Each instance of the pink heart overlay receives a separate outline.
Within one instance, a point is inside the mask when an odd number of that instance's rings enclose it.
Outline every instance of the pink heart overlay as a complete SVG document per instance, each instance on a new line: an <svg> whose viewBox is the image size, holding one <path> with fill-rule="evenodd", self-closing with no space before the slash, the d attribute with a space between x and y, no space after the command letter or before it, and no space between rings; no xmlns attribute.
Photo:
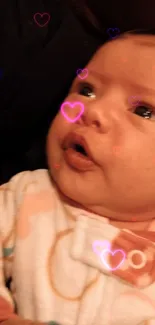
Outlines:
<svg viewBox="0 0 155 325"><path fill-rule="evenodd" d="M107 240L103 241L97 240L95 241L94 241L92 245L93 249L93 250L96 254L100 256L101 252L99 249L100 248L101 249L102 248L106 248L104 247L110 248L111 246L111 245Z"/></svg>
<svg viewBox="0 0 155 325"><path fill-rule="evenodd" d="M140 96L132 96L130 97L129 98L129 104L133 106L139 105L141 99Z"/></svg>
<svg viewBox="0 0 155 325"><path fill-rule="evenodd" d="M59 164L55 164L54 167L55 169L56 167L56 169L60 167L60 165Z"/></svg>
<svg viewBox="0 0 155 325"><path fill-rule="evenodd" d="M121 148L122 150L121 146L114 146L113 149L114 153L119 155L120 153L121 155Z"/></svg>
<svg viewBox="0 0 155 325"><path fill-rule="evenodd" d="M69 102L64 102L61 106L61 112L67 121L71 122L72 123L73 123L78 120L83 113L84 111L84 104L80 102L71 103ZM64 109L66 105L67 106L68 106L72 109L76 107L74 106L78 106L76 105L80 106L81 109L79 114L73 119L72 119L69 117L68 116Z"/></svg>
<svg viewBox="0 0 155 325"><path fill-rule="evenodd" d="M85 68L85 69L82 70L82 69L79 69L77 70L77 74L80 79L83 79L86 78L88 76L88 69ZM84 73L84 74L83 73ZM82 75L83 74L83 75Z"/></svg>
<svg viewBox="0 0 155 325"><path fill-rule="evenodd" d="M35 13L33 17L35 22L38 26L43 27L48 24L50 20L50 16L49 13L45 13L41 14L42 13L36 13L36 15ZM48 16L46 18L46 22L44 24L40 24L37 19L39 18L39 15L42 19L44 16Z"/></svg>
<svg viewBox="0 0 155 325"><path fill-rule="evenodd" d="M124 261L126 256L124 251L120 249L113 251L113 252L109 249L105 249L101 252L100 257L102 262L105 266L105 267L111 271L113 271L117 269L121 266ZM115 268L111 268L108 263L106 259L104 258L106 258L105 254L107 254L107 253L113 256L118 253L119 252L120 252L122 256L122 259L121 260Z"/></svg>

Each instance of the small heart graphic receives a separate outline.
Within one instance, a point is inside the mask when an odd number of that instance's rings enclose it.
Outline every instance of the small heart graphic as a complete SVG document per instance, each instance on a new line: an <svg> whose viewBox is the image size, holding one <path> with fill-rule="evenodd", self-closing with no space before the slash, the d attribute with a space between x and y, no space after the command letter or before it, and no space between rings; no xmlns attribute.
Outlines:
<svg viewBox="0 0 155 325"><path fill-rule="evenodd" d="M34 19L34 20L38 26L42 27L46 26L49 22L50 21L50 17L49 13L45 13L41 14L42 13L36 13L36 15L35 13L33 17Z"/></svg>
<svg viewBox="0 0 155 325"><path fill-rule="evenodd" d="M139 105L140 100L141 100L140 96L130 96L129 99L129 103L131 106L135 106Z"/></svg>
<svg viewBox="0 0 155 325"><path fill-rule="evenodd" d="M113 271L117 269L121 266L124 261L126 256L123 250L117 249L119 250L115 250L113 253L110 249L106 249L102 251L100 255L101 260L102 262L106 267L107 268L111 271ZM112 268L110 267L105 259L105 254L107 253L112 255L113 256L118 253L119 252L123 255L122 258L121 262L114 268Z"/></svg>
<svg viewBox="0 0 155 325"><path fill-rule="evenodd" d="M55 168L57 169L61 166L59 164L55 164L54 167Z"/></svg>
<svg viewBox="0 0 155 325"><path fill-rule="evenodd" d="M77 72L78 77L81 79L85 79L88 75L88 69L84 68L86 69L81 70L83 69L78 69Z"/></svg>
<svg viewBox="0 0 155 325"><path fill-rule="evenodd" d="M114 146L113 149L114 154L119 155L121 154L121 149L123 149L119 146Z"/></svg>
<svg viewBox="0 0 155 325"><path fill-rule="evenodd" d="M108 28L107 31L108 35L112 38L113 38L117 37L120 33L120 32L119 28Z"/></svg>
<svg viewBox="0 0 155 325"><path fill-rule="evenodd" d="M84 104L80 102L71 103L69 102L64 102L61 106L61 111L63 115L67 120L68 121L72 123L73 123L78 120L84 111ZM78 105L81 107L81 111L80 112L76 118L72 119L68 117L64 110L64 106L66 106L66 105L71 107L72 108L73 108Z"/></svg>
<svg viewBox="0 0 155 325"><path fill-rule="evenodd" d="M94 241L92 245L93 249L93 250L96 254L100 256L101 252L102 251L100 251L96 248L103 248L107 247L110 248L111 246L111 245L107 240L103 241L98 240Z"/></svg>

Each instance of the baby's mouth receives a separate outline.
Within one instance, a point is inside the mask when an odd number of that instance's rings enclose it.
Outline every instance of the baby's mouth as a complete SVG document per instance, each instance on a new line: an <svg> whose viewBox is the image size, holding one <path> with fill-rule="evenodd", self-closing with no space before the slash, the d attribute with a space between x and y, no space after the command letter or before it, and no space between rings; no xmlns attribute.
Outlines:
<svg viewBox="0 0 155 325"><path fill-rule="evenodd" d="M82 155L85 155L83 156L88 157L88 155L86 151L82 145L76 143L72 143L74 144L71 144L70 148L71 148Z"/></svg>
<svg viewBox="0 0 155 325"><path fill-rule="evenodd" d="M87 143L84 138L84 137L74 133L69 133L64 140L62 147L64 151L66 160L71 166L77 169L84 170L88 169L90 166L94 164L94 162L89 148Z"/></svg>
<svg viewBox="0 0 155 325"><path fill-rule="evenodd" d="M83 137L77 134L73 133L69 133L65 139L64 140L63 145L63 149L66 150L70 148L71 149L72 149L78 153L85 157L89 157L87 158L92 159L90 150L88 146L88 145Z"/></svg>

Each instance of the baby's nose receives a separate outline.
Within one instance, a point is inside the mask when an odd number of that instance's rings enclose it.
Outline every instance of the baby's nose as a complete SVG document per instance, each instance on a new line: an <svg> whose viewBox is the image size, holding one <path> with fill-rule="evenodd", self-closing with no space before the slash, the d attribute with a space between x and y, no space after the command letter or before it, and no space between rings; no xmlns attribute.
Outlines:
<svg viewBox="0 0 155 325"><path fill-rule="evenodd" d="M92 104L87 106L87 103L83 114L81 117L81 118L86 125L91 126L94 128L98 129L101 132L107 132L110 126L109 123L108 115L107 117L105 113L104 114L104 109L102 105L102 108L99 104L95 103L97 104Z"/></svg>
<svg viewBox="0 0 155 325"><path fill-rule="evenodd" d="M113 98L109 96L107 98L103 98L100 100L95 101L87 104L85 104L85 108L82 118L86 125L92 126L96 128L101 132L106 133L117 124L117 125L121 125L122 121L125 116L126 108L124 102L117 98Z"/></svg>

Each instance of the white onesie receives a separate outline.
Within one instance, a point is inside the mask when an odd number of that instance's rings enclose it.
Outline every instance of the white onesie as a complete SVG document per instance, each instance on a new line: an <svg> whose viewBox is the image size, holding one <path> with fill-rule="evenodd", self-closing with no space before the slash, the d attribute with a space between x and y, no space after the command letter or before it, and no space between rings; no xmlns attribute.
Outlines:
<svg viewBox="0 0 155 325"><path fill-rule="evenodd" d="M155 220L151 222L150 228L145 231L145 236L139 232L134 233L125 229L121 230L111 225L107 219L78 208L74 208L64 203L60 198L56 188L49 175L48 170L38 170L19 173L8 182L0 187L0 228L1 238L0 251L1 255L0 270L0 311L3 298L14 306L14 311L23 318L38 321L51 323L53 321L66 325L155 325L155 229ZM11 278L10 291L6 286L6 281Z"/></svg>

